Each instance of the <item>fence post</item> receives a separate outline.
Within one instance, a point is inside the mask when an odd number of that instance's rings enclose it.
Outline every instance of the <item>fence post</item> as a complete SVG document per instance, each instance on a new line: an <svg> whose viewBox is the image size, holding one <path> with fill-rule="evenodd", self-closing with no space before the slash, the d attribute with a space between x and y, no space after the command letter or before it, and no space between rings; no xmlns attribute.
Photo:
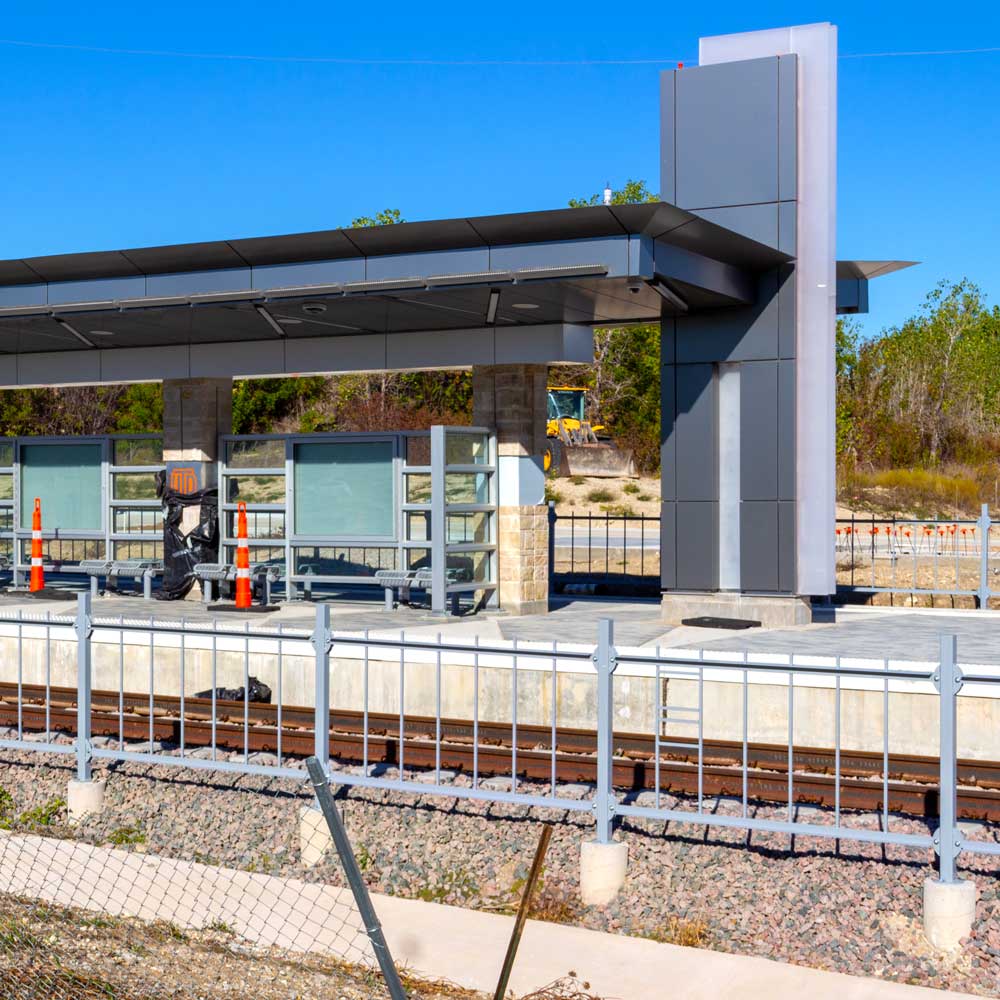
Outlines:
<svg viewBox="0 0 1000 1000"><path fill-rule="evenodd" d="M75 621L75 629L77 640L77 736L76 744L77 778L78 782L89 782L91 778L91 692L92 680L90 639L92 634L91 613L91 597L89 593L79 593L77 600L77 609Z"/></svg>
<svg viewBox="0 0 1000 1000"><path fill-rule="evenodd" d="M990 596L989 577L989 557L991 521L988 504L982 504L978 527L980 540L980 576L978 592L978 604L980 609L984 610L988 609Z"/></svg>
<svg viewBox="0 0 1000 1000"><path fill-rule="evenodd" d="M332 646L332 640L330 624L330 605L322 603L316 606L316 618L312 639L315 655L314 712L314 754L328 774L329 768L330 716L330 654Z"/></svg>
<svg viewBox="0 0 1000 1000"><path fill-rule="evenodd" d="M447 479L446 428L441 425L433 425L430 432L431 450L431 497L430 528L431 568L431 608L433 613L444 615L447 611L447 502L446 491Z"/></svg>
<svg viewBox="0 0 1000 1000"><path fill-rule="evenodd" d="M613 621L602 618L599 622L598 643L593 656L597 677L597 783L593 805L596 822L595 840L583 842L581 846L580 881L581 898L584 904L603 906L611 902L624 885L627 870L628 848L627 843L614 841L612 837L616 800L613 793L613 675L618 661L614 645Z"/></svg>
<svg viewBox="0 0 1000 1000"><path fill-rule="evenodd" d="M613 816L614 812L612 778L613 736L613 675L616 665L615 657L613 620L601 618L598 627L598 642L594 657L597 674L597 739L596 838L598 843L609 844L612 840Z"/></svg>
<svg viewBox="0 0 1000 1000"><path fill-rule="evenodd" d="M923 897L923 933L936 948L954 950L971 931L976 909L976 886L974 881L957 879L955 875L955 861L961 850L961 836L957 823L957 696L962 684L962 674L957 665L957 642L954 634L941 634L940 639L940 662L934 680L939 692L940 718L940 768L939 825L933 841L939 856L939 878L925 878Z"/></svg>
<svg viewBox="0 0 1000 1000"><path fill-rule="evenodd" d="M556 546L556 528L558 517L556 513L554 500L549 500L548 505L548 588L551 594L554 590Z"/></svg>
<svg viewBox="0 0 1000 1000"><path fill-rule="evenodd" d="M91 595L87 592L78 594L74 629L77 641L77 732L75 748L77 765L76 778L68 782L67 797L67 811L69 821L74 824L88 815L100 812L104 804L105 781L92 781L92 734L91 730L92 692L91 638L93 629L91 613Z"/></svg>

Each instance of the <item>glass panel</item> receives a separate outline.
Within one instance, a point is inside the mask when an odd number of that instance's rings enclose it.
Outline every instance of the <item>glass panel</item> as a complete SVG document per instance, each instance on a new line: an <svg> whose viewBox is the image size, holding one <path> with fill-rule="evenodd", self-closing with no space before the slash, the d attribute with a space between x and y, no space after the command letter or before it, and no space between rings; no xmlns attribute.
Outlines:
<svg viewBox="0 0 1000 1000"><path fill-rule="evenodd" d="M489 504L489 474L479 473L447 473L446 478L446 499L448 504L463 503Z"/></svg>
<svg viewBox="0 0 1000 1000"><path fill-rule="evenodd" d="M156 483L156 473L125 473L112 475L114 499L128 500L141 499L157 500Z"/></svg>
<svg viewBox="0 0 1000 1000"><path fill-rule="evenodd" d="M105 541L98 539L44 539L43 544L43 559L47 562L77 562L84 559L96 559L103 558L105 550ZM22 539L21 554L21 562L26 565L30 565L30 539Z"/></svg>
<svg viewBox="0 0 1000 1000"><path fill-rule="evenodd" d="M113 465L118 466L158 466L164 464L162 439L133 439L117 440L113 442Z"/></svg>
<svg viewBox="0 0 1000 1000"><path fill-rule="evenodd" d="M295 499L295 532L300 535L331 536L375 536L392 537L395 533L395 515L393 481L393 443L389 441L367 441L363 442L296 444L294 449Z"/></svg>
<svg viewBox="0 0 1000 1000"><path fill-rule="evenodd" d="M101 444L40 444L22 445L20 449L21 475L21 525L31 527L34 498L41 497L43 530L82 531L99 531L102 527L102 453Z"/></svg>
<svg viewBox="0 0 1000 1000"><path fill-rule="evenodd" d="M226 456L227 465L236 468L284 468L285 462L285 441L281 439L272 439L253 441L233 441L227 443Z"/></svg>
<svg viewBox="0 0 1000 1000"><path fill-rule="evenodd" d="M13 500L13 473L4 473L0 475L0 499L9 500Z"/></svg>
<svg viewBox="0 0 1000 1000"><path fill-rule="evenodd" d="M0 531L8 532L13 530L13 506L0 508Z"/></svg>
<svg viewBox="0 0 1000 1000"><path fill-rule="evenodd" d="M129 508L125 509L117 508L114 512L113 532L117 534L153 534L162 531L163 523L162 513L161 509L151 510Z"/></svg>
<svg viewBox="0 0 1000 1000"><path fill-rule="evenodd" d="M295 548L294 554L295 570L296 575L334 576L348 576L371 577L377 569L392 569L396 567L397 552L396 548L376 547L309 547Z"/></svg>
<svg viewBox="0 0 1000 1000"><path fill-rule="evenodd" d="M487 435L483 434L452 432L446 432L445 436L447 465L458 465L489 464L489 440Z"/></svg>
<svg viewBox="0 0 1000 1000"><path fill-rule="evenodd" d="M427 541L430 537L430 512L426 511L408 512L406 514L406 539L410 541Z"/></svg>
<svg viewBox="0 0 1000 1000"><path fill-rule="evenodd" d="M0 555L5 556L8 560L12 558L13 552L13 539L2 539L0 542Z"/></svg>
<svg viewBox="0 0 1000 1000"><path fill-rule="evenodd" d="M406 464L412 466L419 466L428 467L431 463L431 447L429 435L406 438Z"/></svg>
<svg viewBox="0 0 1000 1000"><path fill-rule="evenodd" d="M260 503L283 504L286 498L285 475L262 475L260 476L226 476L226 501L232 503L243 501L248 504Z"/></svg>
<svg viewBox="0 0 1000 1000"><path fill-rule="evenodd" d="M113 559L154 559L162 561L163 555L163 547L162 542L146 541L142 542L121 541L113 543Z"/></svg>
<svg viewBox="0 0 1000 1000"><path fill-rule="evenodd" d="M406 503L430 504L431 500L431 475L424 473L405 475Z"/></svg>
<svg viewBox="0 0 1000 1000"><path fill-rule="evenodd" d="M11 467L14 463L14 445L12 441L0 442L0 467Z"/></svg>
<svg viewBox="0 0 1000 1000"><path fill-rule="evenodd" d="M255 544L251 539L249 547L251 566L265 565L278 567L283 575L285 571L285 547ZM236 549L234 545L226 545L224 548L223 559L231 564L235 562Z"/></svg>
<svg viewBox="0 0 1000 1000"><path fill-rule="evenodd" d="M414 548L404 550L405 565L407 569L418 569L432 566L431 553L429 549L421 549Z"/></svg>
<svg viewBox="0 0 1000 1000"><path fill-rule="evenodd" d="M452 513L447 515L447 542L453 544L489 544L491 540L490 534L492 513L483 512L473 513Z"/></svg>
<svg viewBox="0 0 1000 1000"><path fill-rule="evenodd" d="M490 553L484 552L480 553L454 553L448 555L447 560L449 583L480 582L490 582Z"/></svg>
<svg viewBox="0 0 1000 1000"><path fill-rule="evenodd" d="M248 539L283 539L285 535L285 512L261 512L247 511L247 523ZM226 531L227 537L234 538L236 534L238 513L234 511L226 511Z"/></svg>

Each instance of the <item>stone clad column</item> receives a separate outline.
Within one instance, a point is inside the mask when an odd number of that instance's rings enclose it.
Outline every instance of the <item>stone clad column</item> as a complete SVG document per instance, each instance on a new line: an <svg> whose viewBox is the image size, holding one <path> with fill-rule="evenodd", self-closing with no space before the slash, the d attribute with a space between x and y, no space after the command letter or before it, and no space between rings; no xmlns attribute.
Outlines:
<svg viewBox="0 0 1000 1000"><path fill-rule="evenodd" d="M232 432L232 380L228 378L190 378L164 381L162 385L163 405L163 456L166 466L167 486L180 493L190 493L217 485L218 436ZM186 534L199 523L201 508L197 505L185 508L181 525ZM196 599L200 597L200 588L196 585L188 596Z"/></svg>
<svg viewBox="0 0 1000 1000"><path fill-rule="evenodd" d="M498 581L500 606L515 615L547 613L548 608L548 515L544 494L545 480L542 459L546 442L547 392L547 365L512 365L473 366L473 424L495 428L497 436L499 501L498 520Z"/></svg>

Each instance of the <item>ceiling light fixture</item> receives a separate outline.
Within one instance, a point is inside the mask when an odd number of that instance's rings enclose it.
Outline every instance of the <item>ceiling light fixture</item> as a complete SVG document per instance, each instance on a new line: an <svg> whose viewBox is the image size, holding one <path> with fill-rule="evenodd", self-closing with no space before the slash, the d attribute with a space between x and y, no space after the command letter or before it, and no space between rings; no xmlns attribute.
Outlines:
<svg viewBox="0 0 1000 1000"><path fill-rule="evenodd" d="M513 308L521 310L534 310L539 308L538 304L534 303L522 302L520 303L513 303L512 306Z"/></svg>
<svg viewBox="0 0 1000 1000"><path fill-rule="evenodd" d="M285 331L266 308L260 305L255 304L253 307L257 313L279 337L285 337Z"/></svg>
<svg viewBox="0 0 1000 1000"><path fill-rule="evenodd" d="M107 330L89 330L89 336L107 337L114 336L114 332Z"/></svg>
<svg viewBox="0 0 1000 1000"><path fill-rule="evenodd" d="M500 291L497 289L491 289L489 295L488 303L486 313L486 325L492 325L495 323L500 297Z"/></svg>
<svg viewBox="0 0 1000 1000"><path fill-rule="evenodd" d="M302 305L302 311L309 315L320 315L326 312L327 308L325 304L317 302L309 302Z"/></svg>

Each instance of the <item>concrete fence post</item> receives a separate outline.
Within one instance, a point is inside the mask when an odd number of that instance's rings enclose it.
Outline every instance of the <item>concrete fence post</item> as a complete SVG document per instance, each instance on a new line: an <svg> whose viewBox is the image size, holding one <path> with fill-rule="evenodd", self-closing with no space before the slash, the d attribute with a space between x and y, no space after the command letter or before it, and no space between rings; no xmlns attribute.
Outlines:
<svg viewBox="0 0 1000 1000"><path fill-rule="evenodd" d="M74 627L77 643L77 728L76 747L77 777L69 782L67 797L67 808L69 820L75 823L90 814L99 812L103 806L105 782L92 780L92 740L91 725L92 703L92 687L91 638L93 629L91 616L92 600L90 592L78 594Z"/></svg>
<svg viewBox="0 0 1000 1000"><path fill-rule="evenodd" d="M598 642L593 658L597 676L597 782L594 801L596 835L594 841L585 841L581 846L581 869L580 880L581 896L585 905L606 905L612 901L624 885L627 867L628 844L613 841L613 827L616 802L613 791L613 676L617 663L614 645L613 621L602 618L599 623Z"/></svg>
<svg viewBox="0 0 1000 1000"><path fill-rule="evenodd" d="M988 504L983 503L981 509L978 525L980 541L980 572L978 594L977 598L979 608L983 610L988 609L990 596L989 576L990 531L991 521Z"/></svg>
<svg viewBox="0 0 1000 1000"><path fill-rule="evenodd" d="M976 896L975 884L971 881L955 879L955 861L961 850L961 834L957 822L957 697L962 685L962 675L957 663L957 643L955 634L941 634L940 639L940 661L934 680L939 693L940 764L939 791L939 824L934 843L939 857L938 878L927 878L924 884L924 932L929 941L938 948L953 949L970 933L975 914Z"/></svg>

